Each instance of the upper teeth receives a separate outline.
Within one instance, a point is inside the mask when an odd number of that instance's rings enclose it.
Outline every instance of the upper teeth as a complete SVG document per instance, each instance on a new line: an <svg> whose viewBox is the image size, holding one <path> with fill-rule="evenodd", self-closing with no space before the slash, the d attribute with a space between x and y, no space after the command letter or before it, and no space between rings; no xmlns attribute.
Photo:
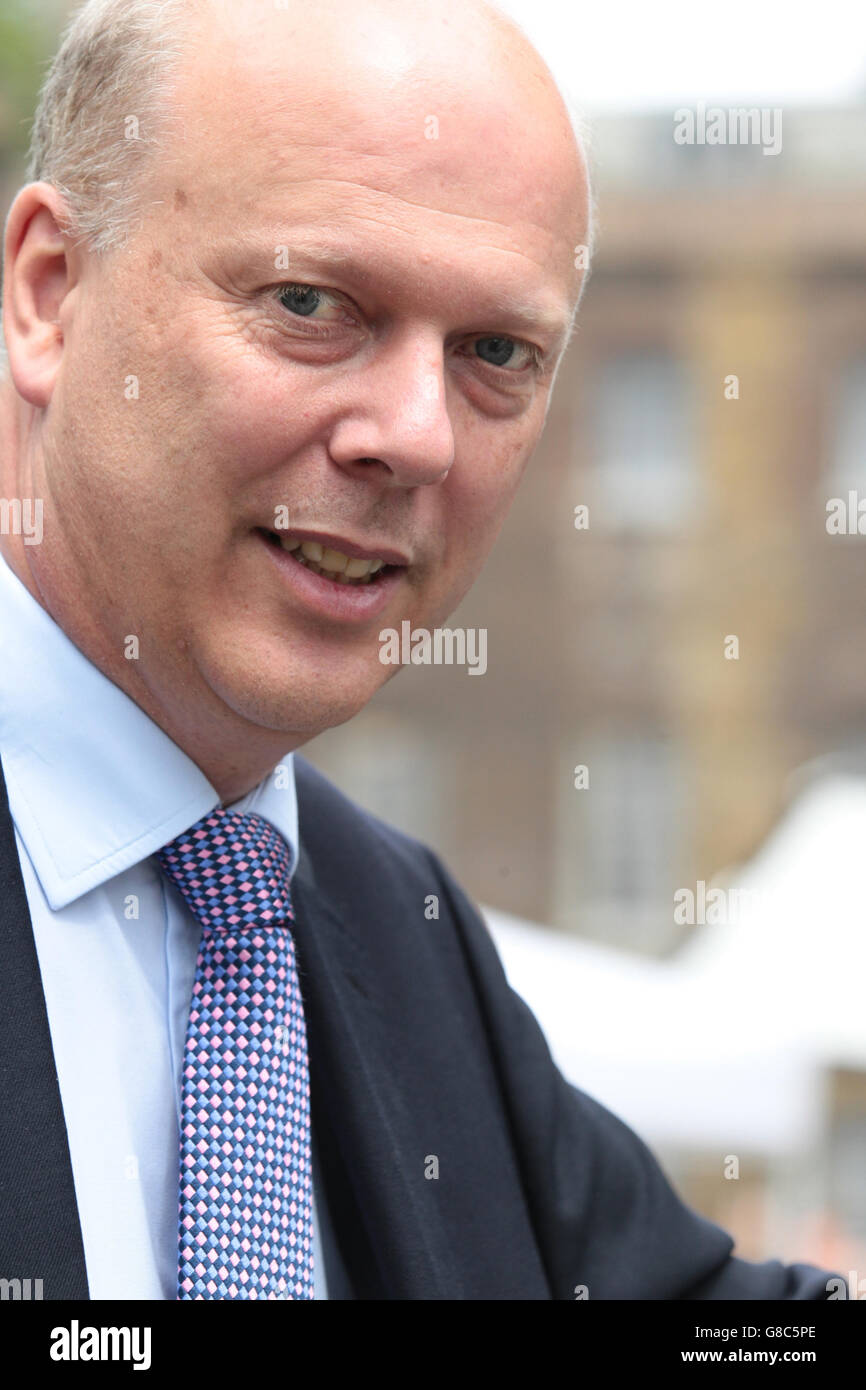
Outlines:
<svg viewBox="0 0 866 1390"><path fill-rule="evenodd" d="M371 560L351 557L335 549L325 548L321 543L313 541L304 541L288 536L280 536L281 547L290 552L300 549L302 556L314 565L330 573L343 575L347 579L361 579L378 571L386 564L384 560L377 558Z"/></svg>

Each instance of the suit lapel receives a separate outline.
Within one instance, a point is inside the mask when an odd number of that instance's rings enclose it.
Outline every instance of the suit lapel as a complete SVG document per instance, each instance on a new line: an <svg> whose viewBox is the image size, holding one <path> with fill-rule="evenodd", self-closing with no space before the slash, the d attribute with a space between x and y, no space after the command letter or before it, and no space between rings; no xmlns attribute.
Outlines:
<svg viewBox="0 0 866 1390"><path fill-rule="evenodd" d="M374 1011L365 982L363 960L352 953L351 941L359 924L346 924L331 898L324 876L319 878L303 847L292 890L296 921L294 931L308 1033L312 1119L326 1187L328 1205L356 1298L437 1299L460 1297L460 1276L424 1189L417 1178L419 1152L423 1153L423 1138L416 1133L392 1078L388 1052L403 1040L388 1037L386 1021Z"/></svg>
<svg viewBox="0 0 866 1390"><path fill-rule="evenodd" d="M88 1289L83 1248L68 1142L34 937L19 862L2 769L0 763L0 984L3 990L0 1011L0 1277L41 1281L44 1299L88 1299Z"/></svg>

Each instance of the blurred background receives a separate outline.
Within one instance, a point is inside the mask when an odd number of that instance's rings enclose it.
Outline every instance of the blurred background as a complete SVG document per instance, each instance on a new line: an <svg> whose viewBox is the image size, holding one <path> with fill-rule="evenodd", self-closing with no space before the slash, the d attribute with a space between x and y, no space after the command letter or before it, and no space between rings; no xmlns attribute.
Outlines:
<svg viewBox="0 0 866 1390"><path fill-rule="evenodd" d="M488 629L488 672L481 680L456 667L406 668L361 715L303 750L349 794L382 817L430 843L484 909L512 982L534 1008L563 1072L630 1122L655 1150L686 1200L731 1231L743 1256L809 1260L838 1269L866 1297L866 852L866 514L859 534L857 502L866 498L866 10L853 4L728 3L722 10L671 1L598 7L515 0L508 3L589 121L599 240L574 342L561 370L545 434L493 556L451 625ZM0 0L0 183L4 212L19 182L37 88L70 5L60 0ZM759 143L676 143L676 111L701 105L774 111L782 148L769 155ZM832 498L845 505L844 535L827 531Z"/></svg>

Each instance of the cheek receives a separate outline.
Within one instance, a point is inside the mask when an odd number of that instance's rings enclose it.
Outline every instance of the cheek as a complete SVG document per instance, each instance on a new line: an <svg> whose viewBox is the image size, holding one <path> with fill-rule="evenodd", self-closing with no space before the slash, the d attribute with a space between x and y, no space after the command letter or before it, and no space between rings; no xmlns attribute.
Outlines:
<svg viewBox="0 0 866 1390"><path fill-rule="evenodd" d="M186 286L169 282L145 304L134 303L113 347L112 359L140 378L139 397L134 409L128 408L128 422L139 443L149 442L154 465L170 488L197 490L202 506L220 491L211 485L218 478L223 491L232 491L235 483L248 478L257 458L262 460L262 472L286 446L285 380L217 301L189 293Z"/></svg>
<svg viewBox="0 0 866 1390"><path fill-rule="evenodd" d="M270 477L293 455L319 435L324 412L312 403L306 385L283 365L273 364L243 339L235 339L210 346L195 367L196 394L190 405L188 419L194 426L196 448L212 461L229 493L249 494L249 484L256 479Z"/></svg>
<svg viewBox="0 0 866 1390"><path fill-rule="evenodd" d="M503 437L504 432L490 430L467 442L458 455L458 463L446 485L450 492L447 505L470 548L489 549L500 529L521 481L534 441L527 440L527 431L514 432L511 438Z"/></svg>
<svg viewBox="0 0 866 1390"><path fill-rule="evenodd" d="M466 452L461 452L442 493L439 512L446 535L440 581L435 601L439 612L451 613L474 582L497 538L521 480L531 449L524 439L508 448L500 438L494 443L490 433L483 440L476 436Z"/></svg>

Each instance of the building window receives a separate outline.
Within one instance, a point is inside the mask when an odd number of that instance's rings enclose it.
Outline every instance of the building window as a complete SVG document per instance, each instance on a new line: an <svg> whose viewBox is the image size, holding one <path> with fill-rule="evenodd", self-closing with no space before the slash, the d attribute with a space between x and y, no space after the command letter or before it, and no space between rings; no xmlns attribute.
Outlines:
<svg viewBox="0 0 866 1390"><path fill-rule="evenodd" d="M683 364L664 351L654 350L628 353L614 357L603 364L595 392L594 470L590 482L590 496L594 499L593 521L607 529L662 533L680 528L694 513L700 501L693 446L692 398Z"/></svg>
<svg viewBox="0 0 866 1390"><path fill-rule="evenodd" d="M560 792L557 831L555 913L558 925L618 944L652 952L665 949L678 938L673 916L673 891L687 855L681 801L684 775L675 744L655 733L629 732L570 742ZM589 786L576 789L574 769L586 766Z"/></svg>
<svg viewBox="0 0 866 1390"><path fill-rule="evenodd" d="M848 490L855 490L866 496L866 353L846 361L839 378L834 421L831 466L831 487L833 494L846 498Z"/></svg>

